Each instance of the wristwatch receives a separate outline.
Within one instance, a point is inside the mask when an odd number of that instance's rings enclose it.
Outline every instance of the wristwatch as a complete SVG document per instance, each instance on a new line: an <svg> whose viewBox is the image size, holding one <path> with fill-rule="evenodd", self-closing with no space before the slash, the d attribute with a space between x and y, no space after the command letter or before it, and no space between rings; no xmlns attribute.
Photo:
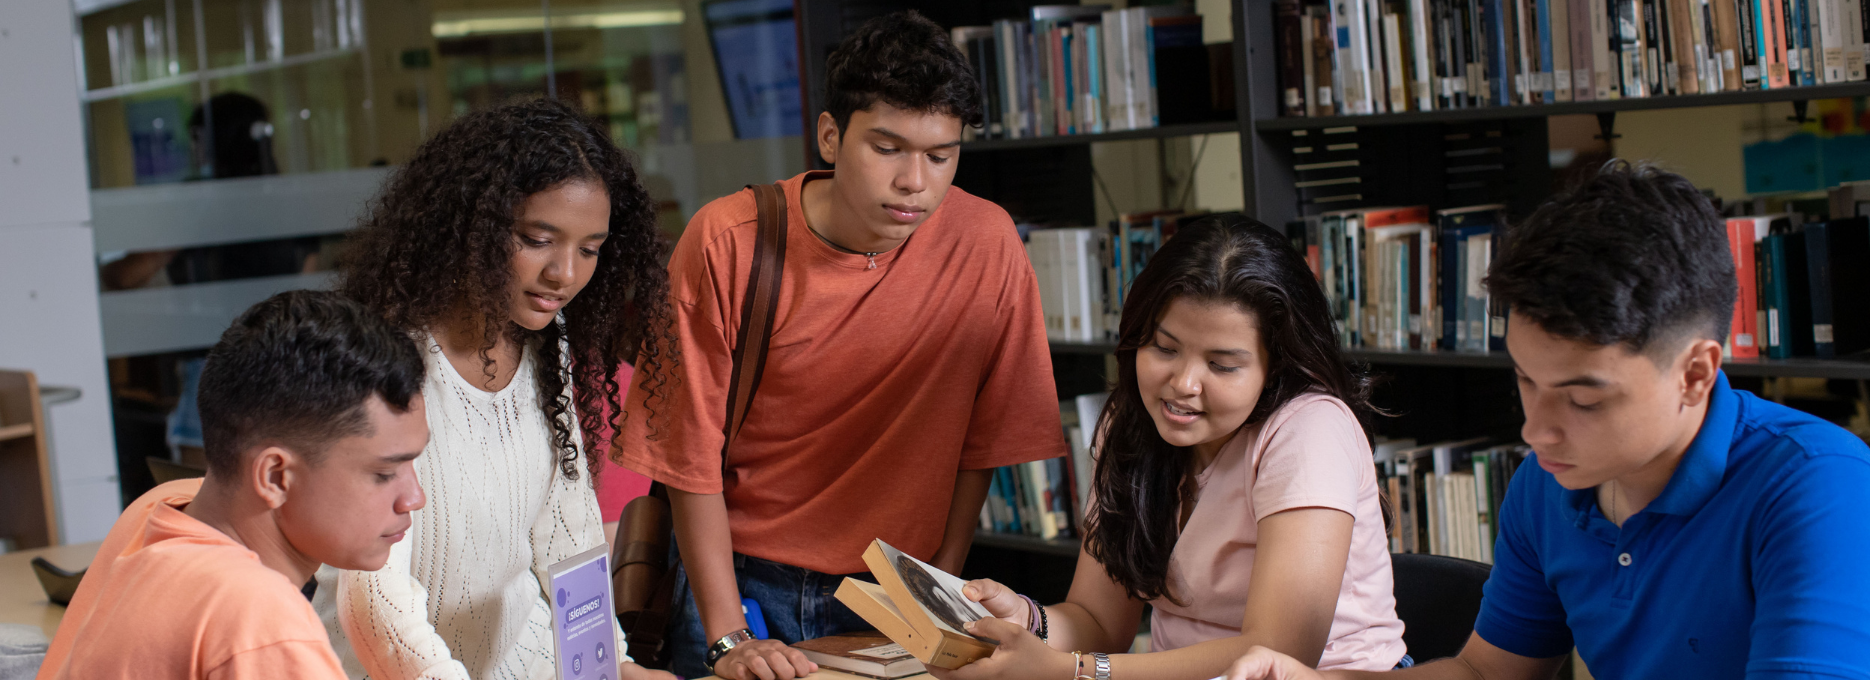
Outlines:
<svg viewBox="0 0 1870 680"><path fill-rule="evenodd" d="M750 630L744 628L730 633L715 641L706 652L705 663L711 670L718 660L736 646L756 639Z"/></svg>

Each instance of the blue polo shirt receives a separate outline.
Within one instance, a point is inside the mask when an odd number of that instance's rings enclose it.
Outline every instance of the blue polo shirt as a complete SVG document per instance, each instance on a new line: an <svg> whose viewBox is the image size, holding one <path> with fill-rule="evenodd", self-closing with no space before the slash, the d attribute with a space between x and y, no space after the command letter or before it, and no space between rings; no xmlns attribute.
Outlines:
<svg viewBox="0 0 1870 680"><path fill-rule="evenodd" d="M1592 489L1568 491L1531 459L1519 467L1504 500L1494 565L1475 628L1480 637L1504 651L1541 659L1566 654L1574 645L1594 676L1602 678L1870 678L1870 452L1863 440L1828 422L1731 388L1721 374L1702 426L1661 495L1619 528L1599 512Z"/></svg>

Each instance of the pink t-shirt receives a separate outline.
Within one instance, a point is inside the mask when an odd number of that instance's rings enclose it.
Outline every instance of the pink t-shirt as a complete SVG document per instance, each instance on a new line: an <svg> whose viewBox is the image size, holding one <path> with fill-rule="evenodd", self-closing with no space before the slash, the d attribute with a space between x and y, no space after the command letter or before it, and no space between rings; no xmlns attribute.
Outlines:
<svg viewBox="0 0 1870 680"><path fill-rule="evenodd" d="M1164 600L1153 601L1151 651L1171 650L1239 634L1256 552L1258 521L1279 512L1299 508L1333 508L1354 516L1352 539L1335 615L1318 669L1389 670L1406 652L1402 639L1403 624L1396 616L1388 546L1380 506L1371 449L1350 408L1334 397L1312 393L1291 400L1258 426L1242 428L1223 448L1216 460L1199 475L1200 498L1170 558L1170 585L1189 605L1179 606Z"/></svg>

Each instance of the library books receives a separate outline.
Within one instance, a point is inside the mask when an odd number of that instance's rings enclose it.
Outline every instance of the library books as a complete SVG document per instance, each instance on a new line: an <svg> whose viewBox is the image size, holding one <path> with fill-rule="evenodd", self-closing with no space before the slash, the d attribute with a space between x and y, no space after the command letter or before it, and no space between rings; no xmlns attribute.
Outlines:
<svg viewBox="0 0 1870 680"><path fill-rule="evenodd" d="M1042 5L1031 7L1028 20L1002 19L989 26L952 27L950 41L967 58L980 83L984 123L980 132L963 131L970 138L1024 138L1140 129L1213 117L1209 51L1202 43L1203 17L1184 8L1162 5L1113 10L1107 5Z"/></svg>
<svg viewBox="0 0 1870 680"><path fill-rule="evenodd" d="M1767 89L1865 80L1870 45L1870 3L1863 0L1284 0L1273 4L1278 84L1284 116L1314 116L1403 112Z"/></svg>
<svg viewBox="0 0 1870 680"><path fill-rule="evenodd" d="M1493 444L1482 438L1417 445L1414 440L1379 440L1374 449L1380 487L1389 503L1387 510L1392 522L1390 544L1391 552L1435 554L1491 563L1499 526L1499 510L1513 473L1530 451L1524 444Z"/></svg>
<svg viewBox="0 0 1870 680"><path fill-rule="evenodd" d="M1287 224L1288 237L1312 265L1326 295L1344 347L1395 350L1487 351L1504 349L1504 311L1493 305L1481 283L1496 251L1495 239L1507 229L1505 207L1495 204L1430 211L1426 206L1364 208L1326 212Z"/></svg>
<svg viewBox="0 0 1870 680"><path fill-rule="evenodd" d="M892 680L926 673L926 667L904 648L879 632L866 631L803 641L790 645L819 666L874 680Z"/></svg>
<svg viewBox="0 0 1870 680"><path fill-rule="evenodd" d="M880 540L874 540L862 557L878 584L846 578L835 593L836 598L925 665L954 669L990 655L999 642L964 633L966 623L990 616L986 610L961 594L964 581L897 550Z"/></svg>
<svg viewBox="0 0 1870 680"><path fill-rule="evenodd" d="M1870 270L1860 264L1870 260L1870 218L1855 215L1831 220L1805 222L1796 214L1728 218L1730 243L1735 253L1739 292L1727 351L1731 357L1762 356L1774 359L1809 357L1828 359L1870 351L1870 318L1856 311L1870 295ZM1751 331L1756 348L1748 355L1739 338Z"/></svg>

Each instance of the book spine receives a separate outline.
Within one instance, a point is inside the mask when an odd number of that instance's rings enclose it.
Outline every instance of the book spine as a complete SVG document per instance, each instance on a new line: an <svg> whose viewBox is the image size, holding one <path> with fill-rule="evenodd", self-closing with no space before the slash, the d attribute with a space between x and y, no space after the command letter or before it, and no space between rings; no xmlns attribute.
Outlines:
<svg viewBox="0 0 1870 680"><path fill-rule="evenodd" d="M1813 4L1817 8L1819 16L1815 24L1821 31L1824 83L1840 83L1846 81L1847 69L1845 57L1846 50L1845 33L1846 22L1840 10L1841 0L1814 0Z"/></svg>
<svg viewBox="0 0 1870 680"><path fill-rule="evenodd" d="M1405 73L1408 69L1408 64L1404 60L1405 51L1403 47L1401 17L1394 13L1386 13L1383 18L1383 24L1387 54L1386 65L1389 104L1389 110L1393 112L1403 112L1408 110L1408 79Z"/></svg>
<svg viewBox="0 0 1870 680"><path fill-rule="evenodd" d="M1573 54L1571 24L1572 16L1571 6L1584 0L1550 0L1552 21L1551 36L1553 51L1553 72L1555 98L1560 102L1568 102L1574 100L1573 65Z"/></svg>
<svg viewBox="0 0 1870 680"><path fill-rule="evenodd" d="M1805 9L1803 18L1806 24L1803 30L1802 38L1808 45L1808 69L1812 72L1813 84L1824 84L1830 82L1827 77L1827 61L1825 50L1827 46L1823 39L1823 31L1820 25L1826 0L1804 0Z"/></svg>
<svg viewBox="0 0 1870 680"><path fill-rule="evenodd" d="M1536 82L1532 89L1540 95L1540 100L1549 103L1556 101L1555 73L1554 62L1555 58L1552 31L1554 27L1552 16L1552 0L1535 0L1535 6L1540 69L1536 73Z"/></svg>
<svg viewBox="0 0 1870 680"><path fill-rule="evenodd" d="M1482 0L1480 21L1483 22L1485 62L1483 67L1488 86L1482 94L1490 105L1503 106L1512 104L1511 76L1508 64L1508 52L1506 48L1506 15L1502 0ZM1604 0L1591 0L1598 3Z"/></svg>
<svg viewBox="0 0 1870 680"><path fill-rule="evenodd" d="M1830 246L1832 225L1828 223L1813 223L1805 226L1805 241L1814 356L1823 359L1831 359L1836 357L1835 336L1835 318L1833 281L1835 264L1831 257Z"/></svg>
<svg viewBox="0 0 1870 680"><path fill-rule="evenodd" d="M1619 42L1621 49L1620 66L1624 97L1646 97L1646 80L1643 70L1642 45L1640 40L1641 20L1639 13L1639 0L1616 0L1619 8Z"/></svg>
<svg viewBox="0 0 1870 680"><path fill-rule="evenodd" d="M1856 15L1858 22L1855 42L1858 47L1859 54L1858 59L1863 71L1859 74L1858 79L1870 78L1870 3L1863 0L1851 0L1857 11Z"/></svg>
<svg viewBox="0 0 1870 680"><path fill-rule="evenodd" d="M1782 236L1771 235L1758 243L1758 256L1761 303L1763 316L1762 331L1765 354L1772 359L1790 358L1789 331L1783 324L1789 319L1784 311L1788 304L1787 293L1783 279L1785 268Z"/></svg>
<svg viewBox="0 0 1870 680"><path fill-rule="evenodd" d="M1364 26L1366 38L1367 60L1364 64L1368 75L1365 91L1371 100L1371 110L1375 113L1389 113L1387 81L1387 54L1384 38L1382 0L1362 0Z"/></svg>
<svg viewBox="0 0 1870 680"><path fill-rule="evenodd" d="M1645 88L1648 95L1659 96L1667 93L1668 89L1663 82L1665 61L1662 50L1660 19L1657 10L1662 0L1638 0L1641 4L1642 33Z"/></svg>
<svg viewBox="0 0 1870 680"><path fill-rule="evenodd" d="M1757 358L1757 349L1753 337L1749 332L1748 319L1751 315L1748 292L1751 276L1750 257L1743 257L1743 250L1751 252L1752 221L1745 218L1729 218L1725 224L1729 248L1740 289L1736 296L1730 321L1730 330L1724 349L1724 356L1735 358Z"/></svg>
<svg viewBox="0 0 1870 680"><path fill-rule="evenodd" d="M1573 101L1589 101L1594 99L1593 72L1592 60L1594 53L1590 40L1591 32L1589 9L1591 5L1590 0L1569 0L1569 25L1570 29L1568 38L1570 42L1573 97Z"/></svg>
<svg viewBox="0 0 1870 680"><path fill-rule="evenodd" d="M1755 12L1756 0L1726 0L1734 5L1736 10L1736 19L1738 72L1741 89L1756 90L1761 86L1759 59L1759 49Z"/></svg>
<svg viewBox="0 0 1870 680"><path fill-rule="evenodd" d="M1410 37L1410 56L1413 69L1410 88L1417 110L1425 111L1434 110L1436 102L1435 90L1431 84L1435 74L1431 56L1433 49L1429 31L1430 21L1428 0L1407 0Z"/></svg>
<svg viewBox="0 0 1870 680"><path fill-rule="evenodd" d="M1737 13L1735 0L1711 0L1711 6L1715 16L1715 25L1718 44L1717 53L1721 78L1721 89L1725 91L1739 91L1742 85L1739 69L1739 42L1737 26Z"/></svg>
<svg viewBox="0 0 1870 680"><path fill-rule="evenodd" d="M1302 32L1301 6L1298 0L1278 0L1275 4L1275 28L1277 32L1277 44L1279 83L1284 116L1305 116L1305 71L1303 49L1305 42Z"/></svg>
<svg viewBox="0 0 1870 680"><path fill-rule="evenodd" d="M1105 132L1107 127L1104 111L1104 79L1102 61L1104 31L1102 26L1094 23L1085 27L1083 68L1085 73L1086 90L1080 97L1080 107L1088 124L1090 133L1096 134Z"/></svg>
<svg viewBox="0 0 1870 680"><path fill-rule="evenodd" d="M1450 81L1451 97L1458 108L1478 107L1485 97L1487 76L1484 62L1485 42L1476 38L1475 32L1478 28L1482 10L1477 0L1452 0L1446 3L1451 65Z"/></svg>
<svg viewBox="0 0 1870 680"><path fill-rule="evenodd" d="M1666 94L1680 94L1680 68L1674 46L1679 35L1672 23L1673 15L1671 11L1670 0L1650 0L1654 4L1657 17L1657 29L1661 42L1656 52L1661 63L1661 88L1657 93Z"/></svg>
<svg viewBox="0 0 1870 680"><path fill-rule="evenodd" d="M1318 116L1336 115L1342 112L1343 93L1341 72L1338 67L1339 56L1334 17L1328 4L1321 7L1316 16L1313 54L1318 100Z"/></svg>
<svg viewBox="0 0 1870 680"><path fill-rule="evenodd" d="M1721 79L1722 71L1720 62L1718 32L1712 6L1708 0L1696 0L1697 5L1696 14L1699 24L1695 27L1696 35L1700 45L1698 71L1701 92L1714 92L1722 89Z"/></svg>
<svg viewBox="0 0 1870 680"><path fill-rule="evenodd" d="M1618 91L1613 85L1615 81L1614 51L1611 47L1616 36L1609 8L1612 4L1609 0L1590 0L1588 5L1592 61L1592 87L1594 100L1609 100Z"/></svg>

